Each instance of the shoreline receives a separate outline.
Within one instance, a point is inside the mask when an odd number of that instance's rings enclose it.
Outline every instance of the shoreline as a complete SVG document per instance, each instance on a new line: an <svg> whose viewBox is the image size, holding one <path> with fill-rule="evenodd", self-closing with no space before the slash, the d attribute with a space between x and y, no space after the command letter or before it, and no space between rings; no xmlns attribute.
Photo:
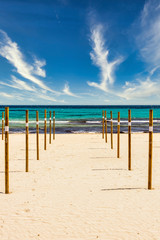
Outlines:
<svg viewBox="0 0 160 240"><path fill-rule="evenodd" d="M92 134L94 135L99 134L103 135L102 134L101 132L82 132L68 133L69 132L63 133L57 133L56 131L55 135L74 135L81 134L79 135L84 134ZM24 134L25 136L25 129L24 132L19 132L21 131L15 132L10 131L9 134L13 135L20 134ZM149 134L149 132L142 132L138 131L140 132L131 132L131 134ZM121 134L124 135L128 135L128 132L120 132L120 136ZM31 133L31 135L35 134L36 136L36 132L29 132L29 136ZM44 135L44 133L43 132L39 132L39 135ZM153 132L153 134L160 134L160 132ZM118 134L114 132L113 135L117 135ZM109 135L112 133L108 132L107 135ZM47 132L47 136L49 136L49 132ZM53 137L53 132L52 135ZM0 133L1 135L1 131Z"/></svg>

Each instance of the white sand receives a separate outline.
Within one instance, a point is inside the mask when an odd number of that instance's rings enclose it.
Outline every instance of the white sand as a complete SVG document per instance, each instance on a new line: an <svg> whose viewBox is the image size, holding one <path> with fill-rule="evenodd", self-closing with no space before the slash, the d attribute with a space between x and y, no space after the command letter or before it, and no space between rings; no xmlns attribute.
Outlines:
<svg viewBox="0 0 160 240"><path fill-rule="evenodd" d="M153 184L154 190L147 190L148 160L148 134L132 134L132 171L127 171L127 146L128 140L127 135L121 135L121 155L120 159L116 159L116 134L114 137L114 149L110 150L110 136L108 135L108 144L105 143L100 134L82 134L56 135L56 140L51 145L47 145L47 151L43 151L43 135L40 135L40 161L36 160L35 142L36 136L30 134L30 152L29 173L25 173L25 136L22 134L11 134L10 139L10 194L4 194L4 141L0 140L0 231L0 240L28 240L32 239L57 240L89 240L98 239L117 240L121 239L126 240L151 240L160 239L160 134L154 134L153 163Z"/></svg>

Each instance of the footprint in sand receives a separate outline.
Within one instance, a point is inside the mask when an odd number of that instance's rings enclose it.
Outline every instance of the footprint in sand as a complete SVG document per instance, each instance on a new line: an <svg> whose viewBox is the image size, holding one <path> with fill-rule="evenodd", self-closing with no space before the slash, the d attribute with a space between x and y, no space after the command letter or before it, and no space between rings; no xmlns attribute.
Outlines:
<svg viewBox="0 0 160 240"><path fill-rule="evenodd" d="M25 212L30 212L30 209L24 209Z"/></svg>

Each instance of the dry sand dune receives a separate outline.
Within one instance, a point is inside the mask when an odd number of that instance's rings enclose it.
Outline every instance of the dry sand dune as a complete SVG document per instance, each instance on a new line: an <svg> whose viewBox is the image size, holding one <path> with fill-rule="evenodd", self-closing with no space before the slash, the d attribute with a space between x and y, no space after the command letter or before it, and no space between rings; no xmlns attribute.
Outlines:
<svg viewBox="0 0 160 240"><path fill-rule="evenodd" d="M0 235L0 239L5 240L28 240L32 239L77 240L94 240L92 239L125 240L151 240L160 240L160 134L154 134L153 163L153 184L154 190L147 190L148 160L148 134L132 134L132 171L127 171L127 147L128 139L126 134L121 135L121 155L120 159L116 159L116 135L114 135L114 149L110 150L110 137L108 134L108 144L105 143L100 134L73 134L57 135L55 140L51 145L47 144L47 151L43 151L43 135L40 135L40 160L36 161L35 141L37 137L33 134L29 136L30 142L30 150L29 173L25 173L25 136L22 134L11 134L10 139L10 195L4 194L4 141L0 140Z"/></svg>

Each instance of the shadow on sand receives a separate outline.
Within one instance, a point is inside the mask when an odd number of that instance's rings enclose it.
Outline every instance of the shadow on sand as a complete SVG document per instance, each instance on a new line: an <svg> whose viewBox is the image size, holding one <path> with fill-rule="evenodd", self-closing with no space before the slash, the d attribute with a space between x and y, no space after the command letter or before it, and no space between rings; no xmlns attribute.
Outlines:
<svg viewBox="0 0 160 240"><path fill-rule="evenodd" d="M124 190L146 190L146 188L112 188L110 189L101 189L101 191L110 191L121 190L119 191Z"/></svg>
<svg viewBox="0 0 160 240"><path fill-rule="evenodd" d="M129 171L127 169L119 168L110 168L108 169L92 169L92 171L113 171L111 170L118 171L120 170L125 171Z"/></svg>

